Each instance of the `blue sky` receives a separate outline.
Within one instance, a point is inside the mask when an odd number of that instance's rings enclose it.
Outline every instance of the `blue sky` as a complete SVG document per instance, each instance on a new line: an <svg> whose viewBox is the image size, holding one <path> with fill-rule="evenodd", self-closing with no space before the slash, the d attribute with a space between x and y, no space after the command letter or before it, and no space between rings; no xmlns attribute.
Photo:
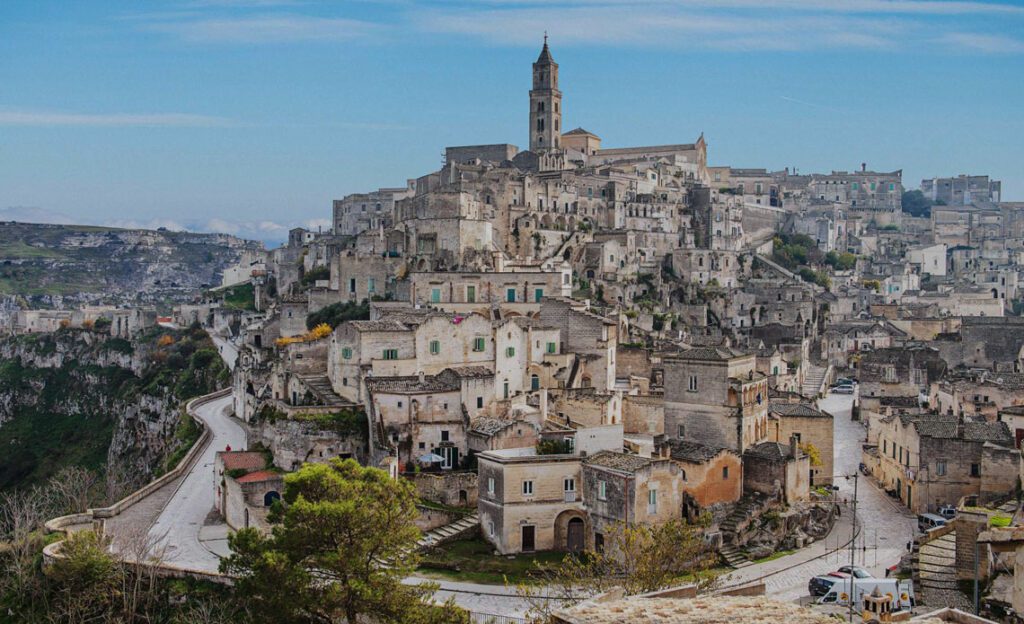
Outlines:
<svg viewBox="0 0 1024 624"><path fill-rule="evenodd" d="M396 184L439 167L444 145L503 142L525 145L530 69L546 29L561 73L566 128L583 126L614 146L691 141L704 132L711 164L823 171L857 168L862 161L875 170L904 169L906 186L915 188L923 176L986 173L1004 181L1004 200L1024 200L1024 3L923 0L559 0L403 1L232 0L102 1L8 0L0 3L0 217L222 230L274 240L289 226L327 224L333 197Z"/></svg>

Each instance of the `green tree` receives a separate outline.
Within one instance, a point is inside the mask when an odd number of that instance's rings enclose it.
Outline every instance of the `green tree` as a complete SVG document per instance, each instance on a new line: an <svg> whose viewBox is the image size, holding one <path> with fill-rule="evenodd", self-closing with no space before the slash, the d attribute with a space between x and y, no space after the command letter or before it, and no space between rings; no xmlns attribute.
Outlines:
<svg viewBox="0 0 1024 624"><path fill-rule="evenodd" d="M332 329L346 321L353 320L369 320L369 303L365 300L361 303L347 302L334 303L308 315L306 322L307 329L311 330L323 323L330 325Z"/></svg>
<svg viewBox="0 0 1024 624"><path fill-rule="evenodd" d="M46 572L57 586L55 603L49 610L51 614L58 615L62 621L73 622L101 621L116 611L120 594L122 570L109 551L110 539L101 537L92 531L83 531L69 535L61 545L60 556Z"/></svg>
<svg viewBox="0 0 1024 624"><path fill-rule="evenodd" d="M930 212L933 202L929 199L919 190L905 191L901 197L902 211L916 217L930 217Z"/></svg>
<svg viewBox="0 0 1024 624"><path fill-rule="evenodd" d="M438 607L427 602L433 586L404 586L401 581L414 570L418 561L416 542L421 534L413 522L417 516L415 489L409 482L391 479L385 471L363 467L353 460L334 460L329 464L306 464L298 471L285 477L284 499L271 511L272 533L267 537L252 529L240 530L229 539L233 555L222 562L221 570L238 578L237 591L249 598L252 611L259 621L279 623L337 622L341 617L354 624L362 615L378 622L468 622L466 614L449 603Z"/></svg>

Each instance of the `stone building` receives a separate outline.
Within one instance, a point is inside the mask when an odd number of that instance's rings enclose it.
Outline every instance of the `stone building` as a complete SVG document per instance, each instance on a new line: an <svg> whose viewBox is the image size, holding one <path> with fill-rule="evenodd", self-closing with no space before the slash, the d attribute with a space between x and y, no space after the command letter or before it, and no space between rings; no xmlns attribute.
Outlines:
<svg viewBox="0 0 1024 624"><path fill-rule="evenodd" d="M670 440L666 442L669 458L680 467L684 497L684 507L688 517L692 519L698 516L701 511L737 502L743 493L743 479L741 458L737 452L729 449L710 446L686 440Z"/></svg>
<svg viewBox="0 0 1024 624"><path fill-rule="evenodd" d="M221 451L216 453L214 465L216 484L215 506L230 528L235 530L253 527L269 533L270 527L267 518L271 505L280 498L283 491L283 474L273 470L269 470L263 453L251 451Z"/></svg>
<svg viewBox="0 0 1024 624"><path fill-rule="evenodd" d="M811 461L809 475L811 487L831 484L834 473L834 420L832 415L806 403L773 402L770 406L769 440L778 443L786 443L794 437L802 450L810 456L811 452L809 446L813 448L819 462Z"/></svg>
<svg viewBox="0 0 1024 624"><path fill-rule="evenodd" d="M650 458L610 451L602 451L582 459L582 491L592 536L586 542L595 551L603 548L606 534L618 523L654 525L681 518L683 506L683 479L679 466L667 458Z"/></svg>
<svg viewBox="0 0 1024 624"><path fill-rule="evenodd" d="M963 496L979 495L984 502L1013 491L1019 474L1020 454L1015 447L1014 438L1005 423L974 422L937 414L912 415L898 414L884 419L880 425L877 450L878 460L874 475L886 490L893 493L914 513L933 512L943 505L956 505Z"/></svg>
<svg viewBox="0 0 1024 624"><path fill-rule="evenodd" d="M726 347L697 347L666 358L664 369L666 435L672 438L695 441L734 450L740 452L766 439L768 434L768 389L767 378L756 370L756 356Z"/></svg>
<svg viewBox="0 0 1024 624"><path fill-rule="evenodd" d="M753 492L770 496L788 505L809 499L811 469L809 456L800 449L796 436L792 436L788 444L773 442L763 442L749 448L743 452L743 493Z"/></svg>

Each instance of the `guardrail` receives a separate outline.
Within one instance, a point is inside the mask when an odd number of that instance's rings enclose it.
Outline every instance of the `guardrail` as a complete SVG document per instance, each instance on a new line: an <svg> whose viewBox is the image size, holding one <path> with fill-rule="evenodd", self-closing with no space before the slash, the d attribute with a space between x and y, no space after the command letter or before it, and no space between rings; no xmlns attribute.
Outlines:
<svg viewBox="0 0 1024 624"><path fill-rule="evenodd" d="M92 523L94 527L102 530L104 519L115 517L184 474L189 470L209 443L212 435L205 423L197 416L195 409L199 406L222 398L231 394L231 387L216 392L191 399L185 405L186 412L202 429L202 433L185 456L174 468L122 499L107 507L90 509L85 512L58 517L47 521L44 525L48 533L60 532L65 534L70 527ZM56 542L44 549L44 558L48 551L56 556L59 551L58 545L62 542Z"/></svg>

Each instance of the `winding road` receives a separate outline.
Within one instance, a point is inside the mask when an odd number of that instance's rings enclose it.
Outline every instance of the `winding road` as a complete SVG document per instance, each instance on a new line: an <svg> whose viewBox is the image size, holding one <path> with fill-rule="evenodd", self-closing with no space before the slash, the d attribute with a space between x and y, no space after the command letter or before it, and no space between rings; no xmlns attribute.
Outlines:
<svg viewBox="0 0 1024 624"><path fill-rule="evenodd" d="M212 433L212 438L195 462L186 476L181 480L149 531L149 538L156 544L165 548L164 561L178 567L211 572L217 571L220 558L200 541L200 532L214 507L216 486L214 471L215 453L229 447L234 450L245 450L246 432L231 416L232 397L228 395L197 407L195 411Z"/></svg>

